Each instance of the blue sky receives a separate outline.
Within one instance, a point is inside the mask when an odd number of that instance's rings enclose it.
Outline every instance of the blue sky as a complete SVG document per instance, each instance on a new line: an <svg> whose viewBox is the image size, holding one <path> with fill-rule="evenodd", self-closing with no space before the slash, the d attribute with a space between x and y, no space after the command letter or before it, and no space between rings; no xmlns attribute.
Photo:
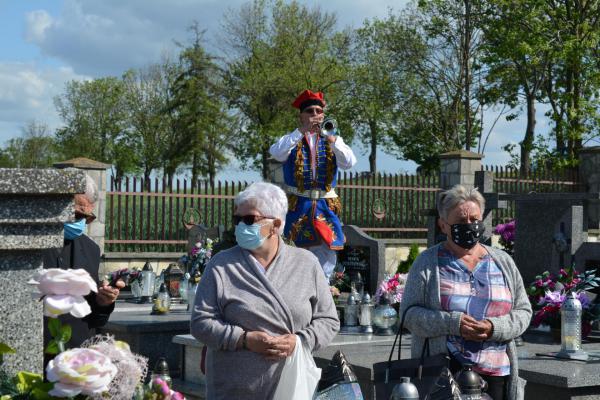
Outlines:
<svg viewBox="0 0 600 400"><path fill-rule="evenodd" d="M61 125L52 99L62 91L66 82L75 79L87 79L110 75L120 76L123 71L159 61L163 55L176 54L175 41L185 42L188 37L186 29L194 19L205 29L208 46L214 46L222 17L230 9L236 9L247 1L241 0L38 0L23 1L0 0L0 46L3 50L0 56L0 144L21 134L21 128L31 119L48 124L52 131ZM397 10L405 4L407 0L300 0L304 5L320 6L323 11L336 12L340 26L359 26L365 18L385 17L390 7ZM505 164L509 157L500 149L505 143L520 141L524 130L523 119L508 122L501 118L494 128L486 149L484 164ZM416 168L414 164L380 152L378 166L382 172L411 172ZM221 171L221 176L258 179L258 172L241 172L235 164ZM359 160L353 171L368 170L368 154L358 146L353 146ZM492 124L497 112L491 111L484 114L484 126L487 131ZM547 130L546 120L541 110L538 114L538 131Z"/></svg>

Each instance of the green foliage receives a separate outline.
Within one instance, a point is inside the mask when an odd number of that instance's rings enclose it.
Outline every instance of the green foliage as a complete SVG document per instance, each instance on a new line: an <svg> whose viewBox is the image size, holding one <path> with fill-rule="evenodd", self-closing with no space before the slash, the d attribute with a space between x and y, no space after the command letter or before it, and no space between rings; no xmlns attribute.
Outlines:
<svg viewBox="0 0 600 400"><path fill-rule="evenodd" d="M55 98L55 104L58 112L65 125L57 131L57 139L66 158L85 157L114 165L116 177L120 179L124 174L135 171L137 167L137 161L134 153L130 152L125 133L127 128L125 94L125 86L122 80L114 77L108 77L87 81L72 81L66 84L65 93Z"/></svg>
<svg viewBox="0 0 600 400"><path fill-rule="evenodd" d="M66 344L71 338L72 334L72 330L71 326L67 324L63 325L58 318L48 318L48 329L52 337L44 350L45 353L50 354L57 354L65 350Z"/></svg>
<svg viewBox="0 0 600 400"><path fill-rule="evenodd" d="M182 160L190 162L193 182L200 176L207 176L213 185L218 169L228 162L225 152L228 147L234 120L228 114L222 88L221 72L212 56L205 51L202 45L202 33L196 23L191 27L194 37L192 44L182 50L179 57L178 72L171 85L171 97L167 106L168 113L173 123L173 130L177 136L177 145L163 153L163 161L166 175L171 176Z"/></svg>
<svg viewBox="0 0 600 400"><path fill-rule="evenodd" d="M439 167L439 154L449 151L473 146L481 125L478 121L476 96L467 89L465 74L466 64L471 70L477 57L476 53L469 54L468 63L463 62L464 55L460 52L461 40L460 32L461 4L446 2L422 1L417 8L414 3L397 15L389 15L387 19L380 22L386 54L392 55L390 73L396 82L396 105L394 109L394 128L390 133L390 138L397 151L403 158L412 160L419 164L423 171L431 172ZM471 134L467 144L467 126ZM468 79L470 89L474 77ZM469 125L465 123L468 114ZM468 103L469 113L465 112Z"/></svg>
<svg viewBox="0 0 600 400"><path fill-rule="evenodd" d="M51 136L48 126L31 119L22 129L22 136L10 139L6 142L4 148L0 150L0 167L7 168L44 168L51 167L54 162L58 161L61 156L55 138Z"/></svg>
<svg viewBox="0 0 600 400"><path fill-rule="evenodd" d="M396 273L408 273L409 270L419 254L420 253L418 244L414 243L410 246L410 247L408 256L406 260L402 261L399 263L397 268Z"/></svg>
<svg viewBox="0 0 600 400"><path fill-rule="evenodd" d="M400 94L401 85L405 83L403 74L396 71L395 56L387 42L391 28L389 21L374 20L364 22L363 26L352 33L351 38L351 47L347 57L347 79L340 84L340 97L338 103L332 111L336 114L339 120L349 122L351 130L341 129L345 140L349 142L353 137L359 140L363 146L369 150L370 172L375 174L377 169L376 160L377 149L381 147L388 153L393 153L398 150L391 138L395 128L395 123L398 110L406 106Z"/></svg>
<svg viewBox="0 0 600 400"><path fill-rule="evenodd" d="M166 144L168 143L167 138L171 132L172 123L165 113L171 78L172 64L167 60L160 64L154 64L142 69L127 71L122 77L125 88L125 102L127 109L128 128L125 132L124 142L129 148L129 152L137 162L137 166L143 173L145 180L149 178L151 173L162 166L161 162Z"/></svg>
<svg viewBox="0 0 600 400"><path fill-rule="evenodd" d="M485 39L483 45L483 61L486 65L488 85L483 95L487 102L504 104L514 108L524 103L525 113L527 121L523 140L520 144L520 156L516 165L521 165L521 173L527 175L532 162L531 156L534 151L536 100L540 98L546 80L551 59L552 48L551 33L540 6L541 0L527 1L492 0L486 3L482 27ZM515 117L513 113L507 119Z"/></svg>

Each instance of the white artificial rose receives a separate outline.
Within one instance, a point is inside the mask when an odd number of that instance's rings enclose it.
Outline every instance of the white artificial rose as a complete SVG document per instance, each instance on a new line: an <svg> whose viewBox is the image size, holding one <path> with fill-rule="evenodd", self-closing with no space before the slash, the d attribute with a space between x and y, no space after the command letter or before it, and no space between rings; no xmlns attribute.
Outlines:
<svg viewBox="0 0 600 400"><path fill-rule="evenodd" d="M60 295L46 295L44 298L44 309L43 314L54 319L60 315L69 313L77 318L82 318L91 313L91 309L86 299L82 296Z"/></svg>
<svg viewBox="0 0 600 400"><path fill-rule="evenodd" d="M28 283L36 286L37 291L34 293L34 297L43 298L44 302L44 315L55 318L59 315L70 313L77 318L81 318L91 313L89 305L83 296L88 295L91 291L97 292L97 285L88 272L83 269L63 269L53 268L54 269L40 269Z"/></svg>
<svg viewBox="0 0 600 400"><path fill-rule="evenodd" d="M49 362L46 368L47 378L50 382L54 382L54 388L48 393L52 396L59 397L73 397L79 394L88 395L98 395L109 390L109 385L117 373L117 368L111 361L109 357L96 350L85 348L76 348L59 353L54 359Z"/></svg>

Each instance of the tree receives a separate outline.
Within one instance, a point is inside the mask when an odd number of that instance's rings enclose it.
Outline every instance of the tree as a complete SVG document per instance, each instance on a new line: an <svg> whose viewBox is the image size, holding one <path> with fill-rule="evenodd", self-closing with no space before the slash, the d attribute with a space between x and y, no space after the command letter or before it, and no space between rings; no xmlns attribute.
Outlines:
<svg viewBox="0 0 600 400"><path fill-rule="evenodd" d="M57 131L57 137L62 152L67 158L78 157L86 157L114 165L115 171L114 175L117 180L121 179L125 173L135 171L137 167L136 153L130 151L125 133L128 126L126 108L124 99L125 88L123 83L120 79L113 77L107 77L88 81L72 81L66 84L65 93L55 98L55 103L59 116L63 119L64 126Z"/></svg>
<svg viewBox="0 0 600 400"><path fill-rule="evenodd" d="M577 162L578 153L585 140L598 135L598 92L600 88L600 71L598 63L598 51L600 47L600 1L596 0L585 1L567 0L546 0L542 2L545 19L552 29L553 55L552 63L548 67L548 78L545 86L546 98L551 107L549 115L555 123L554 133L559 164L572 165Z"/></svg>
<svg viewBox="0 0 600 400"><path fill-rule="evenodd" d="M398 97L402 106L396 112L396 128L391 138L406 159L412 160L419 164L424 172L429 172L439 168L439 153L464 148L469 148L474 145L478 131L481 127L477 114L478 107L477 96L471 93L465 98L465 64L462 60L461 41L462 30L459 19L461 12L460 4L440 1L419 3L419 8L409 7L398 15L389 15L386 21L387 27L386 41L390 51L394 53L395 74L401 76ZM471 135L467 137L467 125L464 120L468 114L470 120ZM473 109L467 113L464 108L467 103ZM470 82L477 79L471 73Z"/></svg>
<svg viewBox="0 0 600 400"><path fill-rule="evenodd" d="M125 103L127 112L128 128L125 135L125 140L135 154L135 158L143 172L144 182L148 186L151 173L162 166L161 159L164 150L163 145L171 127L169 121L168 115L166 115L168 92L171 84L169 75L170 65L169 59L162 63L152 65L136 71L132 70L125 73L123 79L125 90Z"/></svg>
<svg viewBox="0 0 600 400"><path fill-rule="evenodd" d="M370 173L375 174L377 170L376 154L379 146L383 147L387 152L392 153L397 149L391 137L395 127L394 122L396 113L402 106L402 100L399 95L399 80L403 80L403 75L397 73L394 63L394 56L387 45L387 40L389 27L388 22L376 19L370 22L366 20L362 27L356 30L351 37L351 49L348 53L349 57L348 64L347 80L341 84L341 94L338 107L340 114L351 124L354 134L370 151L369 156Z"/></svg>
<svg viewBox="0 0 600 400"><path fill-rule="evenodd" d="M49 127L46 124L31 120L22 129L22 136L15 138L9 140L4 149L0 150L0 167L13 168L45 168L49 167L60 158L54 137L50 133Z"/></svg>
<svg viewBox="0 0 600 400"><path fill-rule="evenodd" d="M459 1L439 0L419 0L418 5L418 11L423 17L422 21L428 44L433 51L441 56L446 60L453 60L456 73L454 85L461 98L463 117L457 110L455 125L465 132L463 146L468 151L475 141L479 127L476 120L477 108L482 105L477 102L478 96L475 89L473 90L474 83L479 81L479 71L482 41L480 28L482 13L482 7L485 2L480 0L463 0Z"/></svg>
<svg viewBox="0 0 600 400"><path fill-rule="evenodd" d="M180 54L179 59L178 73L171 86L172 97L168 107L180 141L188 151L176 151L179 155L191 161L192 185L196 184L199 176L208 176L210 183L214 186L217 169L228 162L225 153L230 135L230 125L232 118L228 115L222 88L221 72L211 56L204 49L202 45L202 33L196 23L190 28L194 36L190 46L184 48ZM167 153L171 160L175 155Z"/></svg>
<svg viewBox="0 0 600 400"><path fill-rule="evenodd" d="M486 79L489 85L486 89L487 102L501 103L513 108L521 106L524 99L527 121L524 137L520 144L520 171L523 176L529 174L532 162L531 153L534 148L536 103L546 82L548 67L551 61L552 43L548 27L539 4L544 0L496 0L488 2L482 26L484 32L483 59L487 69Z"/></svg>
<svg viewBox="0 0 600 400"><path fill-rule="evenodd" d="M335 15L321 12L318 8L310 9L293 1L287 4L279 0L269 3L265 0L256 0L245 5L236 13L231 13L225 20L226 69L225 78L228 103L238 111L242 125L242 132L235 136L233 151L244 167L259 167L263 177L267 176L267 161L271 144L297 124L297 114L291 106L293 99L303 89L326 91L328 103L335 107L335 87L344 77L344 69L341 63L348 41L344 36L335 31Z"/></svg>

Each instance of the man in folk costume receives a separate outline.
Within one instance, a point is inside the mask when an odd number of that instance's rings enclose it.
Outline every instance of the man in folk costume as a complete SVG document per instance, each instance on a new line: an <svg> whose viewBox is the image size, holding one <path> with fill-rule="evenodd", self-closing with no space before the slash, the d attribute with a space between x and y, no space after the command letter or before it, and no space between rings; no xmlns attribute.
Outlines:
<svg viewBox="0 0 600 400"><path fill-rule="evenodd" d="M335 191L338 168L349 169L356 164L356 158L352 150L339 135L321 135L321 128L324 118L325 101L321 92L314 93L306 89L295 100L292 105L300 110L299 121L300 127L280 138L269 150L274 159L283 163L284 180L289 202L289 210L287 214L284 234L298 246L306 248L317 256L325 274L326 278L330 278L336 263L336 251L343 248L345 239L338 215L341 211L341 203Z"/></svg>

